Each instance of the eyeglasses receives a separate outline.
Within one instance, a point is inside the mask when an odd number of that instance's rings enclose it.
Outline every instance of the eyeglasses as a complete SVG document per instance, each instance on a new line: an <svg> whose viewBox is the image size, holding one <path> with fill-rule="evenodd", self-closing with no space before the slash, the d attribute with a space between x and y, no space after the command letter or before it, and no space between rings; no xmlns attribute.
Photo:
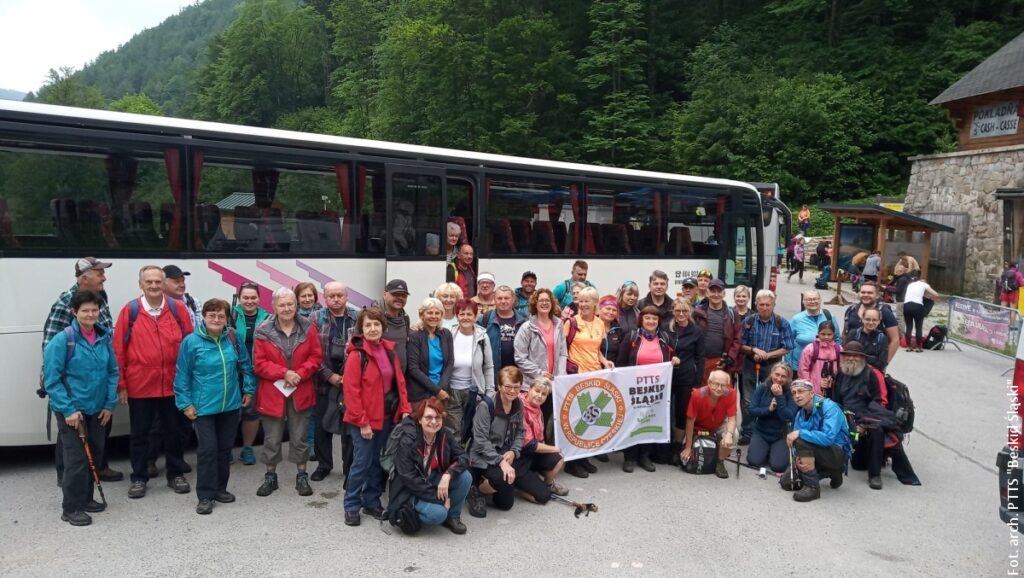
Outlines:
<svg viewBox="0 0 1024 578"><path fill-rule="evenodd" d="M223 313L219 313L209 312L204 315L204 318L214 320L223 320L228 317Z"/></svg>

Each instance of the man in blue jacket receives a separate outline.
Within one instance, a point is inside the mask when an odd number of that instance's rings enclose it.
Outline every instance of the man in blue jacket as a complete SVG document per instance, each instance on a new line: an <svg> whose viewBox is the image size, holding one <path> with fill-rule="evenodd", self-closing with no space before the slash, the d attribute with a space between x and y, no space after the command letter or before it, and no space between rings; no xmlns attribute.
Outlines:
<svg viewBox="0 0 1024 578"><path fill-rule="evenodd" d="M527 318L526 313L514 310L515 299L513 290L509 286L503 285L495 289L495 309L478 316L477 324L485 329L491 346L494 365L495 383L499 383L499 372L503 367L515 365L514 346L515 336L520 326Z"/></svg>
<svg viewBox="0 0 1024 578"><path fill-rule="evenodd" d="M797 459L796 465L803 487L792 495L795 501L807 502L820 498L820 476L830 477L830 488L837 489L842 485L844 472L852 451L847 421L841 408L834 402L813 393L813 386L808 380L795 380L790 387L794 401L798 407L793 422L793 430L786 438L788 447L795 448ZM791 475L787 473L783 480L783 487L787 489L787 478Z"/></svg>

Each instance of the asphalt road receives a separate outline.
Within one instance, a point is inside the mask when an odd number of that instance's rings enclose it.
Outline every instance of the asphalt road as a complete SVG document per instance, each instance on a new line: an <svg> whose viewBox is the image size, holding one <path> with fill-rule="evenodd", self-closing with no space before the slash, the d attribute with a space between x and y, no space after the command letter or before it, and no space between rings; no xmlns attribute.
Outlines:
<svg viewBox="0 0 1024 578"><path fill-rule="evenodd" d="M909 384L917 407L916 431L910 436L908 450L923 487L903 487L888 470L883 471L884 491L869 490L864 472L852 472L840 490L823 489L820 501L796 504L772 477L760 481L752 470L729 468L731 479L691 476L661 465L656 473L622 473L618 455L588 479L564 478L573 499L598 503L600 512L577 521L568 507L553 503L541 507L520 501L510 513L491 510L485 520L462 516L470 531L460 538L439 527L415 536L387 535L368 517L359 528L343 526L339 475L314 484L314 496L299 498L291 485L294 468L286 463L279 468L282 489L266 499L255 496L263 467L234 464L229 489L238 495L237 503L218 506L210 517L195 515L195 494L176 495L159 480L152 481L146 499L128 500L128 481L104 484L110 509L94 516L93 526L76 529L60 521L60 495L46 451L0 452L0 574L15 576L94 575L117 576L293 575L598 576L706 574L913 576L1004 574L1020 548L1010 531L999 521L995 456L1006 440L1007 378L1000 375L1012 361L965 346L964 350L897 354L889 372ZM779 312L790 317L798 308L798 292L811 286L781 283ZM112 462L117 469L129 470L124 450Z"/></svg>

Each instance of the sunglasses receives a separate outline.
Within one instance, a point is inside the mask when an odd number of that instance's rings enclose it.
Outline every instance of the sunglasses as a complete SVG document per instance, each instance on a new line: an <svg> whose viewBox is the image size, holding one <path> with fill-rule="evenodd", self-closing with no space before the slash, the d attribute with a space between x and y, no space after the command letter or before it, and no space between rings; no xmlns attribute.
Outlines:
<svg viewBox="0 0 1024 578"><path fill-rule="evenodd" d="M250 281L247 281L242 283L239 287L239 289L254 289L258 290L260 287L258 283Z"/></svg>

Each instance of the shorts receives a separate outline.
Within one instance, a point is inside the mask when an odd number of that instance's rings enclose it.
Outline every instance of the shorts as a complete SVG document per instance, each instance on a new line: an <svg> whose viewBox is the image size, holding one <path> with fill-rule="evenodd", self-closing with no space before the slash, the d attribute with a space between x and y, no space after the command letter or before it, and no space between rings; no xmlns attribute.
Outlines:
<svg viewBox="0 0 1024 578"><path fill-rule="evenodd" d="M248 406L241 406L241 421L246 422L257 421L261 418L256 409L257 404L256 401L256 395L253 396Z"/></svg>
<svg viewBox="0 0 1024 578"><path fill-rule="evenodd" d="M532 456L532 460L530 466L530 470L541 473L549 471L555 468L559 462L563 460L561 453L534 453Z"/></svg>
<svg viewBox="0 0 1024 578"><path fill-rule="evenodd" d="M1015 305L1018 301L1018 291L1012 292L1000 292L1000 301L1009 303Z"/></svg>

